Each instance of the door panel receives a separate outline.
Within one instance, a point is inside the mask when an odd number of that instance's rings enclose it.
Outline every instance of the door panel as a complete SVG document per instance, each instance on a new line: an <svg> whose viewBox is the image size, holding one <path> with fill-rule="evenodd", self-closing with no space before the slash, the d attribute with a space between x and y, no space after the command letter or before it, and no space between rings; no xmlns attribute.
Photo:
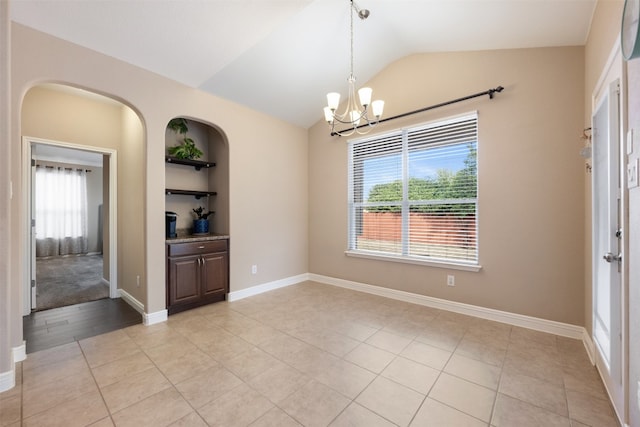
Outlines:
<svg viewBox="0 0 640 427"><path fill-rule="evenodd" d="M198 300L200 296L199 285L200 255L177 258L169 258L168 268L169 270L169 305L173 305L179 303L186 303Z"/></svg>
<svg viewBox="0 0 640 427"><path fill-rule="evenodd" d="M619 80L610 84L598 103L592 122L593 154L593 204L592 208L593 220L593 252L592 256L593 270L593 336L596 349L596 364L617 409L621 408L624 394L622 378L623 363L622 358L622 307L621 242L620 179L619 96Z"/></svg>
<svg viewBox="0 0 640 427"><path fill-rule="evenodd" d="M221 253L216 253L203 255L203 294L206 295L226 293L228 260L226 251Z"/></svg>

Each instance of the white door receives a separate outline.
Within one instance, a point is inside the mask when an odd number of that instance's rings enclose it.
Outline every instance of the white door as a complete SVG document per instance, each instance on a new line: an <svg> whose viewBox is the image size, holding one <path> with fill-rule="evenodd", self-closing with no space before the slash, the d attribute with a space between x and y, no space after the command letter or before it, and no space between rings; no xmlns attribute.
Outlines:
<svg viewBox="0 0 640 427"><path fill-rule="evenodd" d="M595 114L592 119L592 145L593 166L592 170L593 198L593 328L593 336L596 349L596 363L619 415L624 414L624 405L622 335L623 316L622 301L622 234L619 117L620 106L619 81L617 80L608 85L597 101Z"/></svg>

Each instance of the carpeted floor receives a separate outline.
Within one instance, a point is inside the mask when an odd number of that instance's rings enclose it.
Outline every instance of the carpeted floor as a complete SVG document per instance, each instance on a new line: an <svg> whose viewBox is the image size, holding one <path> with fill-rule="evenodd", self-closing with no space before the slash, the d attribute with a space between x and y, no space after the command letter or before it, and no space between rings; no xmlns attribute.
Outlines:
<svg viewBox="0 0 640 427"><path fill-rule="evenodd" d="M101 282L103 275L103 260L101 255L84 255L80 256L74 256L43 258L38 258L36 262L37 293L36 300L36 310L43 310L107 298L109 294L109 288Z"/></svg>

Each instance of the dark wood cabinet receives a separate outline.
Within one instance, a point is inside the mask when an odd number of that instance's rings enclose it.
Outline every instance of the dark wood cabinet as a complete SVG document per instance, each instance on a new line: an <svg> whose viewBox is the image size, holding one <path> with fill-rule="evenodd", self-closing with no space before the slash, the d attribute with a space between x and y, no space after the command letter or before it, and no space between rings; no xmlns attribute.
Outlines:
<svg viewBox="0 0 640 427"><path fill-rule="evenodd" d="M170 315L178 312L225 299L229 289L229 265L228 238L219 240L191 242L185 243L167 243L167 308Z"/></svg>

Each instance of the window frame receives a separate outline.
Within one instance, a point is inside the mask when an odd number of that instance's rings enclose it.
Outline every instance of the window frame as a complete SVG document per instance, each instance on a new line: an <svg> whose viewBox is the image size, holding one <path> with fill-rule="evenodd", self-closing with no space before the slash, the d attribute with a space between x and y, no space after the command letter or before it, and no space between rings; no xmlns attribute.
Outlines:
<svg viewBox="0 0 640 427"><path fill-rule="evenodd" d="M345 252L347 256L437 267L468 271L479 271L482 267L480 263L479 204L479 185L478 162L476 157L476 198L452 199L457 203L475 203L475 260L468 261L449 258L437 258L410 254L408 248L410 244L409 233L409 214L412 206L431 204L425 200L418 201L410 200L408 195L409 179L409 173L408 160L411 152L409 138L410 133L422 129L434 128L445 125L475 119L475 151L479 152L479 123L477 110L466 113L403 127L372 136L370 135L349 140L348 144L347 223L347 248ZM403 189L402 198L399 202L376 202L374 206L401 206L401 230L400 253L388 252L374 250L358 249L354 247L356 240L356 227L360 226L356 220L356 210L365 207L372 202L357 202L353 199L356 192L354 187L355 183L356 168L354 156L358 144L363 144L374 141L386 142L385 138L389 138L389 143L398 136L401 140L400 145L401 177ZM443 199L437 205L444 205L448 201ZM444 146L452 144L435 142L437 145ZM395 151L391 149L389 153Z"/></svg>

